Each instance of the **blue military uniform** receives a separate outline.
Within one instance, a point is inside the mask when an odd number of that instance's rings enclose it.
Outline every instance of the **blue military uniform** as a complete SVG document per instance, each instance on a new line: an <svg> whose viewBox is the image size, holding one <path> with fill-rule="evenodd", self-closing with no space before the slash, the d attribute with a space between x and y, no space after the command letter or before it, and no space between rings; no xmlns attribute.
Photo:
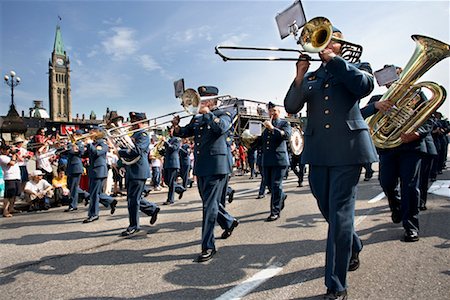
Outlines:
<svg viewBox="0 0 450 300"><path fill-rule="evenodd" d="M99 213L99 205L100 201L105 207L110 207L114 200L110 197L104 197L100 198L100 194L102 193L103 185L104 182L107 177L107 168L106 155L108 151L108 147L105 143L103 139L98 139L92 143L91 143L86 146L86 152L88 156L89 160L88 174L89 180L89 189L90 199L88 213L88 218L84 221L91 221L98 219Z"/></svg>
<svg viewBox="0 0 450 300"><path fill-rule="evenodd" d="M70 143L68 146L68 160L66 172L67 176L68 176L67 181L70 192L70 202L68 210L77 209L78 202L79 188L80 179L83 172L84 168L82 161L82 157L85 151L85 147L81 141L77 141L76 145L78 149L74 148L74 145Z"/></svg>
<svg viewBox="0 0 450 300"><path fill-rule="evenodd" d="M189 174L191 166L191 162L190 155L191 151L190 150L190 145L187 143L183 143L185 144L182 144L179 152L180 160L180 176L182 179L182 186L186 189L188 185L190 180L189 178Z"/></svg>
<svg viewBox="0 0 450 300"><path fill-rule="evenodd" d="M202 238L202 253L206 251L210 250L215 252L214 226L218 216L219 206L223 191L226 186L228 174L232 172L232 166L229 159L229 148L226 141L227 134L231 127L231 116L219 109L214 109L211 112L193 117L190 123L184 127L176 129L174 135L181 137L187 137L194 136L194 168L193 173L197 176L199 193L202 199L203 205ZM232 226L234 219L226 213L228 228Z"/></svg>
<svg viewBox="0 0 450 300"><path fill-rule="evenodd" d="M361 114L359 107L359 100L369 94L373 90L374 86L370 65L366 63L354 65L347 62L340 57L334 57L328 63L322 65L315 71L307 73L299 86L292 84L284 100L285 108L288 113L298 113L306 103L308 120L304 133L304 149L302 153L302 162L310 165L309 181L312 192L318 202L320 211L329 224L326 253L325 284L330 291L339 293L345 291L347 287L346 275L352 252L357 253L362 250L362 244L354 230L354 210L356 194L356 188L363 164L377 161L377 155L370 136L368 127Z"/></svg>
<svg viewBox="0 0 450 300"><path fill-rule="evenodd" d="M287 145L287 140L289 140L291 133L291 126L287 121L279 119L272 119L272 125L274 126L274 130L265 129L261 136L262 158L262 164L264 175L265 184L270 187L271 194L270 211L270 216L267 221L278 218L283 207L286 196L283 191L282 186L283 177L285 176L286 170L290 164L289 161Z"/></svg>
<svg viewBox="0 0 450 300"><path fill-rule="evenodd" d="M181 145L180 139L176 137L171 137L169 140L164 142L165 150L163 169L164 173L164 180L167 185L169 189L166 204L174 204L174 196L176 184L176 181L180 167L180 160L179 153Z"/></svg>
<svg viewBox="0 0 450 300"><path fill-rule="evenodd" d="M119 156L125 158L132 160L138 157L140 157L136 163L127 166L126 176L127 186L127 196L129 219L129 225L126 231L123 232L122 235L128 235L140 230L139 219L139 209L149 216L156 216L160 210L157 205L141 197L144 189L146 181L150 176L150 168L148 159L150 140L148 134L142 130L141 130L134 133L131 137L135 147L132 149L123 149L119 150ZM134 113L138 116L142 114Z"/></svg>
<svg viewBox="0 0 450 300"><path fill-rule="evenodd" d="M380 157L379 171L380 175L380 184L388 199L389 205L392 212L392 220L396 223L402 222L405 230L405 237L410 234L417 235L419 230L419 205L420 201L419 190L419 176L422 156L427 154L427 149L425 141L425 137L431 133L432 123L423 124L416 132L420 134L420 139L409 143L404 143L397 147L386 149L377 149ZM382 95L374 95L369 101L367 106L361 110L364 116L367 117L377 112L374 104L381 99ZM425 95L420 93L422 101L426 101ZM398 188L399 178L400 180L400 196Z"/></svg>

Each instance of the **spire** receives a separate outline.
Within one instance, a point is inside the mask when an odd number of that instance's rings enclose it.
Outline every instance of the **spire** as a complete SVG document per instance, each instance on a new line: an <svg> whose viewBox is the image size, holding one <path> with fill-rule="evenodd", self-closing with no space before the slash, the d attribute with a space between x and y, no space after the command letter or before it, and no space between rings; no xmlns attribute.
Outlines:
<svg viewBox="0 0 450 300"><path fill-rule="evenodd" d="M58 55L65 55L64 45L63 42L60 27L59 23L56 28L56 31L54 45L54 52Z"/></svg>

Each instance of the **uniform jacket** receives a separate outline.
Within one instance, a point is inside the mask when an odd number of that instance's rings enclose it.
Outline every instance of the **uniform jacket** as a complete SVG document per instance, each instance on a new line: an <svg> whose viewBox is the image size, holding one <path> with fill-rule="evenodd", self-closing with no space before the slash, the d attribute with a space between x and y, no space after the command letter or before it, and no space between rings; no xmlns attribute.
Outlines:
<svg viewBox="0 0 450 300"><path fill-rule="evenodd" d="M81 174L83 173L83 169L82 156L84 155L85 149L84 144L80 141L79 141L75 144L78 146L78 150L73 149L73 144L70 143L68 146L67 161L67 165L66 174L68 175Z"/></svg>
<svg viewBox="0 0 450 300"><path fill-rule="evenodd" d="M193 117L190 123L184 127L181 127L174 135L181 137L187 137L194 136L194 174L198 176L206 176L227 174L231 173L232 167L229 158L229 153L230 149L227 145L226 139L232 124L230 113L227 113L219 109L215 109L208 113Z"/></svg>
<svg viewBox="0 0 450 300"><path fill-rule="evenodd" d="M276 119L271 121L274 127L273 132L267 129L264 130L262 134L258 139L261 144L262 150L262 167L275 166L289 166L289 161L287 145L287 140L289 140L291 133L291 127L287 121L279 119Z"/></svg>
<svg viewBox="0 0 450 300"><path fill-rule="evenodd" d="M424 153L429 153L433 155L437 154L435 147L434 146L434 151L431 144L433 144L431 133L433 125L432 121L430 120L416 130L416 132L420 134L420 139L409 143L404 143L394 148L385 149L377 148L378 153L381 154L392 151L418 151ZM378 111L375 107L375 103L379 101L382 97L382 95L373 95L370 99L365 108L361 108L361 112L364 118L366 118L378 112ZM422 98L426 101L425 94L421 93Z"/></svg>
<svg viewBox="0 0 450 300"><path fill-rule="evenodd" d="M86 151L89 159L88 176L91 178L107 178L107 168L106 155L108 151L108 147L105 143L103 139L99 139L92 143L87 144Z"/></svg>
<svg viewBox="0 0 450 300"><path fill-rule="evenodd" d="M182 147L181 145L179 153L180 159L180 165L183 166L189 166L191 162L190 157L190 153L191 153L189 144L182 144Z"/></svg>
<svg viewBox="0 0 450 300"><path fill-rule="evenodd" d="M173 169L180 169L180 160L179 153L181 145L181 142L179 138L175 137L171 137L169 140L164 142L165 150L164 161L163 168L166 169L172 168Z"/></svg>
<svg viewBox="0 0 450 300"><path fill-rule="evenodd" d="M127 171L126 176L127 180L133 179L144 180L150 177L150 168L148 158L149 151L150 139L148 135L145 131L136 131L131 137L134 143L135 147L132 149L121 149L118 156L132 160L137 157L140 157L136 163L126 166Z"/></svg>
<svg viewBox="0 0 450 300"><path fill-rule="evenodd" d="M363 164L377 161L377 154L369 133L369 129L360 112L359 103L360 99L368 95L373 90L374 86L370 65L366 63L362 63L355 65L349 63L340 57L335 57L324 66L323 64L315 71L305 74L302 84L297 87L292 83L283 103L288 113L297 113L307 104L307 124L304 130L305 145L302 154L302 163L325 166L334 166Z"/></svg>

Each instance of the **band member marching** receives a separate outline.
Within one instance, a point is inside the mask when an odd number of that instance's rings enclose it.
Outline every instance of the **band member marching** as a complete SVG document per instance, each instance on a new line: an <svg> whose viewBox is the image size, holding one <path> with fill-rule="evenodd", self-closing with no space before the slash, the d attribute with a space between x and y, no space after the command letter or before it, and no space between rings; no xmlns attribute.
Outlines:
<svg viewBox="0 0 450 300"><path fill-rule="evenodd" d="M106 155L109 149L103 138L103 134L99 127L94 127L91 131L93 140L87 141L86 150L89 160L88 174L89 178L89 189L90 199L88 213L88 218L83 221L83 223L89 223L99 219L99 203L101 202L105 207L109 207L112 215L115 211L117 201L110 197L103 197L100 200L100 195L102 192L103 184L107 176L107 170Z"/></svg>
<svg viewBox="0 0 450 300"><path fill-rule="evenodd" d="M75 143L68 143L68 160L66 172L68 179L67 179L70 192L70 202L69 207L64 212L69 212L77 210L79 190L79 185L81 177L83 170L82 156L84 155L85 149L83 142L80 140ZM79 136L83 133L80 129L75 131L75 136Z"/></svg>
<svg viewBox="0 0 450 300"><path fill-rule="evenodd" d="M176 182L180 168L180 159L179 155L181 144L180 138L174 137L173 134L173 127L169 127L168 132L170 137L168 141L163 137L162 140L164 144L165 151L163 167L164 176L164 180L167 185L169 189L168 193L167 200L163 205L169 205L174 204L174 193L177 191L179 194L179 199L181 199L186 188L179 186Z"/></svg>
<svg viewBox="0 0 450 300"><path fill-rule="evenodd" d="M223 111L217 107L217 99L212 99L201 101L200 105L199 114L193 117L188 125L181 127L179 125L180 118L176 116L172 122L174 126L174 136L187 137L194 136L194 173L197 177L198 188L203 204L202 237L202 251L196 261L201 262L210 260L216 252L214 233L214 228L216 221L224 222L222 228L232 228L235 219L224 210L223 218L218 221L219 204L222 198L222 194L226 186L228 174L232 171L228 154L229 148L226 142L226 138L231 127L232 123L230 114ZM203 88L217 91L216 87L203 87Z"/></svg>
<svg viewBox="0 0 450 300"><path fill-rule="evenodd" d="M289 140L291 133L291 127L288 122L280 119L280 109L275 106L272 102L269 102L268 107L271 121L265 121L263 124L266 129L258 140L260 140L262 151L262 163L265 183L269 186L271 191L270 214L266 221L270 222L278 219L281 211L284 207L284 202L287 196L285 194L282 189L282 181L287 169L289 165L289 160L286 141Z"/></svg>
<svg viewBox="0 0 450 300"><path fill-rule="evenodd" d="M322 62L320 67L315 71L307 73L311 62L301 59L296 63L297 73L284 100L286 111L293 114L299 112L306 103L308 121L304 132L305 146L302 155L302 162L309 164L310 170L309 179L311 190L317 200L320 211L329 225L326 252L325 284L327 288L326 299L347 299L347 269L355 270L359 265L359 253L362 249L362 244L354 229L354 212L356 193L356 188L363 164L377 161L377 155L369 133L368 126L362 117L359 107L360 99L370 94L374 87L370 65L366 63L351 64L340 57L342 43L332 40L319 55ZM341 38L343 34L333 26L333 36Z"/></svg>
<svg viewBox="0 0 450 300"><path fill-rule="evenodd" d="M140 231L139 218L139 209L150 217L150 224L154 224L157 220L157 218L160 208L154 203L147 200L142 197L146 181L150 176L150 168L148 159L150 139L147 133L143 130L138 129L145 127L145 122L138 122L146 119L145 113L130 112L130 121L135 123L132 127L133 130L138 130L131 135L134 145L134 149L119 149L118 153L120 157L128 159L134 159L140 157L136 162L127 166L126 176L127 188L127 196L129 219L129 225L127 229L120 234L123 236L130 236Z"/></svg>

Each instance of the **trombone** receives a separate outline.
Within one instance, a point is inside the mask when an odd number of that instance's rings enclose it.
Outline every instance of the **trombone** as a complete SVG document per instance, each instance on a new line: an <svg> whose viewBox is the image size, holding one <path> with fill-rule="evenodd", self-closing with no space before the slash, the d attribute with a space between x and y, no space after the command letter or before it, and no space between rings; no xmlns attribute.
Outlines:
<svg viewBox="0 0 450 300"><path fill-rule="evenodd" d="M314 53L318 53L326 48L330 41L334 41L341 44L341 52L340 56L351 63L355 63L359 62L363 50L362 46L336 37L332 35L333 31L333 27L330 21L324 17L316 17L307 22L303 28L298 42L304 50L269 47L254 47L232 46L225 46L219 45L215 47L215 53L221 57L225 62L230 60L241 61L297 61L301 60L310 61L322 61L319 59L315 59L308 56L303 52ZM221 51L222 49L233 50L253 51L294 52L299 53L303 57L249 57L227 56Z"/></svg>
<svg viewBox="0 0 450 300"><path fill-rule="evenodd" d="M220 101L233 98L229 95L209 96L201 97L198 92L191 88L187 88L180 98L181 106L183 106L184 110L177 112L169 113L162 116L149 119L142 120L130 123L125 125L121 123L111 123L109 129L106 129L106 135L110 137L112 140L131 135L136 132L144 130L145 131L150 131L156 129L162 125L172 123L172 120L168 120L166 121L153 124L148 124L152 121L165 117L171 116L175 116L180 113L186 112L187 114L180 117L180 120L197 114L202 102L210 100L215 100ZM133 129L132 128L139 124L145 124L147 125L141 128ZM230 105L222 106L221 107L219 102L218 106L223 109L224 108L236 106L234 104Z"/></svg>

